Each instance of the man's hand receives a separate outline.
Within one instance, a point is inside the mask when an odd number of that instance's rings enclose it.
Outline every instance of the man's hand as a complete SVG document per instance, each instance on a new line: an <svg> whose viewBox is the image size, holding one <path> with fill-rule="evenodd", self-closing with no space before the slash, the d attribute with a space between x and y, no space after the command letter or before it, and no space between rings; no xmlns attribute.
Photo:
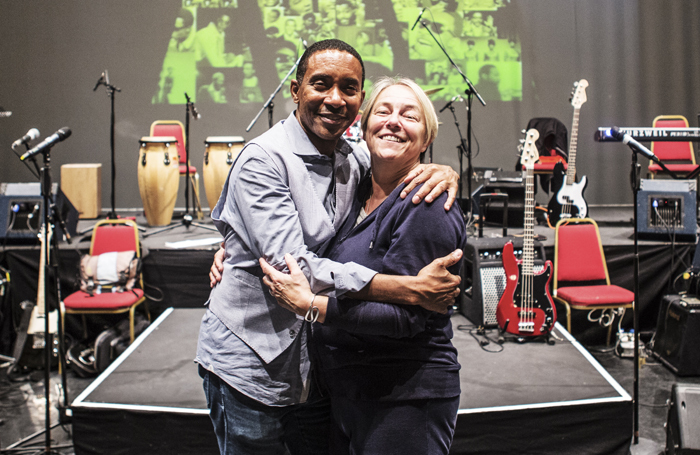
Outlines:
<svg viewBox="0 0 700 455"><path fill-rule="evenodd" d="M423 184L411 201L415 204L419 203L424 199L429 203L433 201L444 192L448 191L448 199L444 206L446 211L450 209L456 198L459 187L459 175L450 166L433 164L421 164L414 169L409 174L404 180L407 185L400 194L401 198L405 198L411 191L419 185Z"/></svg>
<svg viewBox="0 0 700 455"><path fill-rule="evenodd" d="M214 261L210 269L209 275L210 279L210 287L212 288L220 282L222 277L221 273L222 273L224 268L223 263L225 256L225 250L222 246L216 253L214 257Z"/></svg>
<svg viewBox="0 0 700 455"><path fill-rule="evenodd" d="M444 315L454 303L460 292L459 286L462 279L457 275L453 275L446 269L458 263L462 256L462 250L458 249L449 255L441 258L436 259L421 270L416 277L419 281L420 285L416 290L421 296L417 304L430 311L435 311Z"/></svg>

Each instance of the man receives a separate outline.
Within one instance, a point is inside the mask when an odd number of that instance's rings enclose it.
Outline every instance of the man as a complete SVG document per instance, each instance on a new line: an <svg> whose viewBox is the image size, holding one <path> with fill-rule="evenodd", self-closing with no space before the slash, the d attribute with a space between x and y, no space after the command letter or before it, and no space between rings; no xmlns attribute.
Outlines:
<svg viewBox="0 0 700 455"><path fill-rule="evenodd" d="M477 90L485 100L502 100L499 87L500 81L500 74L498 68L494 65L490 64L486 64L479 68L479 80L475 87Z"/></svg>
<svg viewBox="0 0 700 455"><path fill-rule="evenodd" d="M198 89L197 101L204 103L220 103L222 104L227 102L226 91L224 84L225 80L224 74L220 72L215 72L212 76L212 80L210 84L203 85Z"/></svg>
<svg viewBox="0 0 700 455"><path fill-rule="evenodd" d="M226 254L220 283L213 288L201 326L196 357L221 452L263 455L285 453L285 446L292 454L327 453L328 401L319 396L310 374L311 367L307 350L308 324L301 318L279 306L264 286L258 258L263 257L274 266L283 267L285 253L291 253L300 264L315 292L351 293L380 301L432 305L445 311L445 305L458 295L459 278L449 274L446 269L460 259L461 251L437 260L414 277L381 275L356 264L339 264L319 257L347 216L358 182L369 169L369 158L365 152L339 138L355 118L363 100L364 68L359 53L340 40L324 40L311 45L300 60L295 81L291 80L291 95L298 108L287 119L247 144L232 167L220 199L211 216L224 237ZM444 190L445 182L421 188L419 197L431 200ZM407 191L428 177L419 176ZM451 185L449 205L457 189Z"/></svg>
<svg viewBox="0 0 700 455"><path fill-rule="evenodd" d="M238 55L225 52L225 30L230 26L231 22L229 15L222 15L215 23L211 22L205 27L196 32L195 43L195 57L198 64L202 66L219 67L239 67L243 65L244 54Z"/></svg>

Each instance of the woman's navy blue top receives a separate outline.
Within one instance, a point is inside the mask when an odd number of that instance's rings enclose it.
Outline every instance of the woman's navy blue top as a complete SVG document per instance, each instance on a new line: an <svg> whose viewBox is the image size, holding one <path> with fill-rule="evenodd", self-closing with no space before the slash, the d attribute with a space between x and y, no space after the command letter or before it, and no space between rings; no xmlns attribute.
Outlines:
<svg viewBox="0 0 700 455"><path fill-rule="evenodd" d="M451 311L444 315L429 311L417 305L398 305L342 298L330 298L325 322L313 325L313 347L319 379L331 396L360 400L375 400L386 401L454 397L460 395L459 366L456 350L450 341L453 335L450 319ZM355 262L384 274L415 276L428 263L466 245L466 230L461 211L455 204L448 213L444 211L445 193L432 203L412 204L411 199L416 190L403 200L398 196L405 185L399 185L383 203L355 227L356 220L372 183L367 179L360 187L351 213L328 253L329 258L338 262ZM459 263L449 269L452 274L459 274Z"/></svg>

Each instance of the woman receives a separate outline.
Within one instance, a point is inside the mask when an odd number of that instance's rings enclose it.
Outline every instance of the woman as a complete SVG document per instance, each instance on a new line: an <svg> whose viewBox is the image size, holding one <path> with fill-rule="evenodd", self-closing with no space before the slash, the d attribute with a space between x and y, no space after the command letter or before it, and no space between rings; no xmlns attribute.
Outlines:
<svg viewBox="0 0 700 455"><path fill-rule="evenodd" d="M296 262L287 254L290 276L280 273L261 260L266 283L281 305L316 323L313 328L313 350L320 381L330 395L334 424L331 453L358 453L447 454L453 437L460 392L458 355L451 343L452 333L449 315L442 315L412 306L395 305L314 295ZM372 175L358 190L354 210L329 250L328 257L337 262L353 261L384 273L402 275L414 275L433 259L463 246L467 236L461 212L456 206L446 213L441 202L417 205L399 197L405 176L420 162L420 158L437 134L437 117L431 102L417 84L410 80L384 78L376 83L362 116L362 131L371 155Z"/></svg>

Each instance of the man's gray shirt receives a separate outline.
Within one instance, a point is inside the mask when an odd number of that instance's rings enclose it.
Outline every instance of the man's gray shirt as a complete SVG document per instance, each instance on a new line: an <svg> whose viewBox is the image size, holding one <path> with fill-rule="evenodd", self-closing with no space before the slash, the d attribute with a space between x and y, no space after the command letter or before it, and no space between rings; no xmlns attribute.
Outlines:
<svg viewBox="0 0 700 455"><path fill-rule="evenodd" d="M318 152L293 114L245 146L234 164L212 215L215 224L224 237L226 254L221 282L211 292L200 329L196 362L219 376L238 391L267 405L282 406L304 402L307 396L310 365L306 347L307 338L303 318L279 306L263 284L258 258L262 257L279 269L286 269L284 255L291 252L309 280L313 291L337 295L361 289L369 283L376 272L354 263L340 264L320 257L348 215L358 183L369 168L369 157L364 150L340 139L332 159Z"/></svg>

